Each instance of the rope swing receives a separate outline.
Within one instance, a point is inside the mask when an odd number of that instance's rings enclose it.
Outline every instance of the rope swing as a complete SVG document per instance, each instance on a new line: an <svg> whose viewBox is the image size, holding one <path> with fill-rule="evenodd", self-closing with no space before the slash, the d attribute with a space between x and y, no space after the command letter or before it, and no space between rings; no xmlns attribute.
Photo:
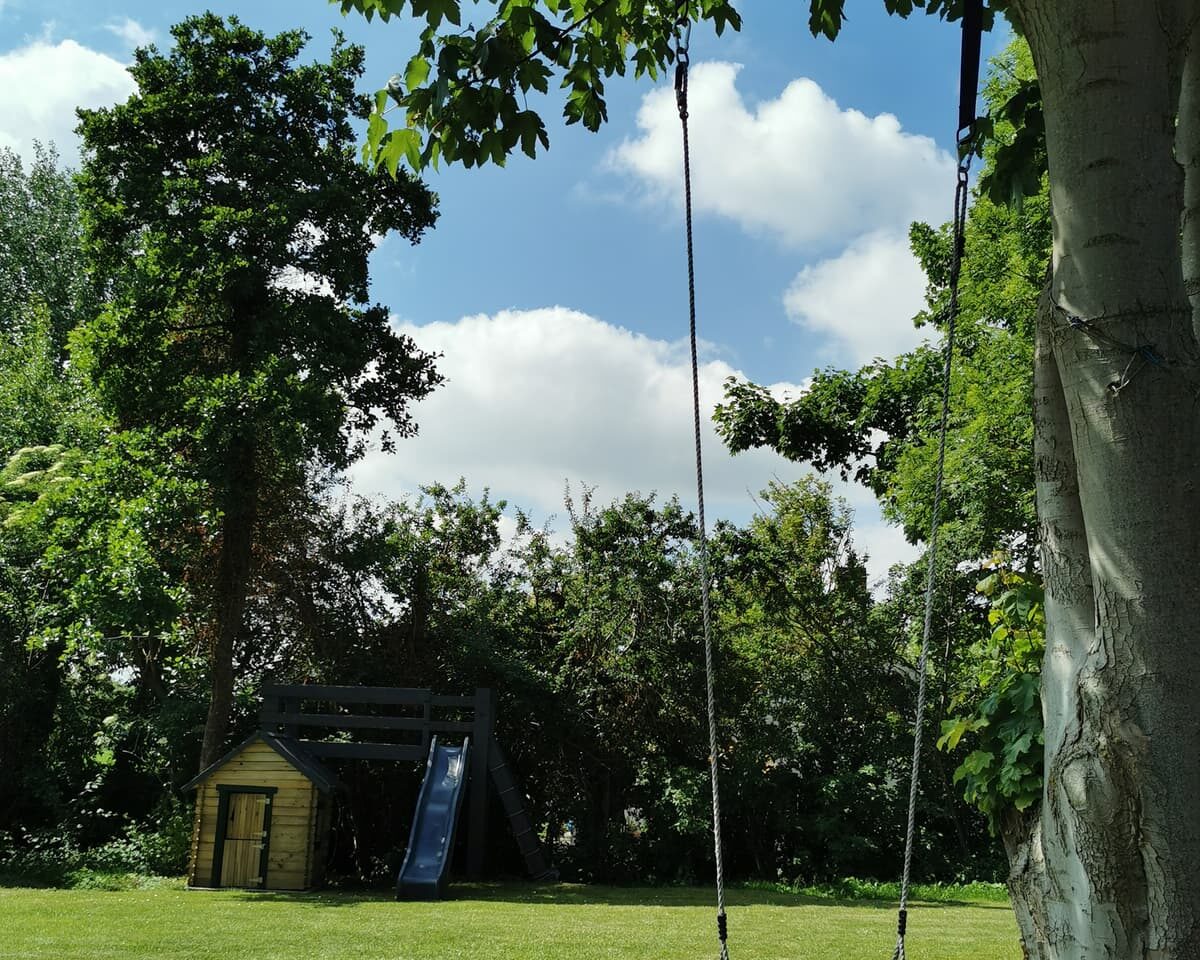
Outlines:
<svg viewBox="0 0 1200 960"><path fill-rule="evenodd" d="M959 301L958 290L965 244L965 231L969 190L969 168L974 147L976 120L975 108L980 60L983 11L982 0L963 0L959 119L956 137L958 160L953 223L953 245L941 388L941 400L935 487L928 545L922 640L918 666L918 687L914 726L914 739L897 930L893 960L906 960L905 944L918 793L929 654L935 593L937 547L943 496L952 366ZM693 396L693 418L698 514L698 536L712 808L719 960L729 960L720 802L708 545L706 531L698 364L692 195L688 117L689 48L691 27L686 0L678 0L674 24L675 94L682 134L690 347Z"/></svg>
<svg viewBox="0 0 1200 960"><path fill-rule="evenodd" d="M675 94L682 130L689 310L689 328L693 400L693 417L698 510L698 533L706 689L706 705L709 745L709 761L712 796L714 857L715 863L719 960L729 960L725 903L716 717L715 709L712 625L703 476L701 420L698 367L692 201L687 95L688 86L689 48L691 27L684 0L677 7L675 26Z"/></svg>
<svg viewBox="0 0 1200 960"><path fill-rule="evenodd" d="M969 169L974 147L977 93L982 31L982 0L966 0L963 11L960 74L959 124L956 133L958 161L954 206L952 259L949 280L949 300L941 382L941 402L935 487L928 543L922 638L918 667L918 688L915 715L909 798L894 960L906 960L905 945L912 859L914 854L916 813L922 748L929 651L935 594L937 548L943 496L953 354L959 305L958 291L965 245L965 232L969 191Z"/></svg>

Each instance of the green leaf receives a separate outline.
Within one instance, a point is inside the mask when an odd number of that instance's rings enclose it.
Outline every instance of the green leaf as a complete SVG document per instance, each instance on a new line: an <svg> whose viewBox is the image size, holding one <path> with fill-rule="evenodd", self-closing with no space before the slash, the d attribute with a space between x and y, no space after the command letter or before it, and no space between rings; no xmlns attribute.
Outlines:
<svg viewBox="0 0 1200 960"><path fill-rule="evenodd" d="M364 151L364 156L372 163L378 163L381 142L388 130L388 121L378 112L373 112L368 119L368 130L367 141Z"/></svg>
<svg viewBox="0 0 1200 960"><path fill-rule="evenodd" d="M1024 811L1041 799L1040 791L1037 792L1030 791L1017 794L1013 799L1013 806L1019 811Z"/></svg>
<svg viewBox="0 0 1200 960"><path fill-rule="evenodd" d="M823 35L831 41L837 38L844 20L844 0L811 0L809 27L811 32L814 36Z"/></svg>
<svg viewBox="0 0 1200 960"><path fill-rule="evenodd" d="M1009 764L1014 764L1017 758L1027 750L1028 750L1032 742L1032 737L1030 733L1025 733L1004 749L1004 757Z"/></svg>
<svg viewBox="0 0 1200 960"><path fill-rule="evenodd" d="M418 88L424 84L429 74L431 66L430 61L418 53L409 60L405 73L405 85L409 91Z"/></svg>
<svg viewBox="0 0 1200 960"><path fill-rule="evenodd" d="M992 753L981 750L976 750L969 754L964 760L962 766L970 773L974 775L978 775L989 769L996 759Z"/></svg>
<svg viewBox="0 0 1200 960"><path fill-rule="evenodd" d="M396 177L401 159L407 160L414 170L420 170L420 134L412 128L405 127L391 130L386 136L378 153L378 162L385 166L391 176Z"/></svg>
<svg viewBox="0 0 1200 960"><path fill-rule="evenodd" d="M953 751L957 746L960 740L964 735L972 730L972 721L968 718L961 717L943 721L942 726L943 734L938 740L936 745L938 749Z"/></svg>

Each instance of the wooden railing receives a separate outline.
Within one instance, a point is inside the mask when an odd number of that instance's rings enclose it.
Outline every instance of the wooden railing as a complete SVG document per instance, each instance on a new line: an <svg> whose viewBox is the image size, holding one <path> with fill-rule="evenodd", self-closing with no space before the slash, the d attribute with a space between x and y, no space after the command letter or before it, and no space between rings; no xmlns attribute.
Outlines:
<svg viewBox="0 0 1200 960"><path fill-rule="evenodd" d="M467 873L473 880L482 876L486 843L488 790L494 727L494 694L490 688L477 688L472 696L442 695L420 688L313 685L269 685L264 687L260 721L261 730L293 738L308 754L320 758L418 762L426 759L432 734L449 734L471 737L467 849ZM413 716L394 716L375 714L354 708L371 707L413 707ZM337 740L322 739L315 733L321 729L328 733L352 731L367 733L361 739ZM417 734L407 742L369 737L371 731L379 734L399 731ZM437 714L450 710L470 719L443 719ZM323 705L319 711L305 710L306 703Z"/></svg>

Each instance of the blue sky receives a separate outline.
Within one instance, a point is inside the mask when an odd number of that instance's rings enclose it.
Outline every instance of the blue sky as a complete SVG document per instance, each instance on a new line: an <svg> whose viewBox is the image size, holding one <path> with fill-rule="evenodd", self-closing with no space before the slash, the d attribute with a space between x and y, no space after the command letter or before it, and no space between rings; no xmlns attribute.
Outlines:
<svg viewBox="0 0 1200 960"><path fill-rule="evenodd" d="M609 85L609 123L598 135L561 125L555 100L544 104L552 150L534 161L518 156L505 169L444 169L427 177L441 198L439 224L416 249L389 238L375 251L372 294L422 346L442 351L449 384L417 410L423 434L390 457L374 453L353 474L358 489L399 496L426 482L465 476L475 492L486 487L539 518L560 514L564 483L593 485L602 499L633 490L676 493L692 504L686 354L686 311L677 118L666 87L617 78ZM698 289L706 407L718 401L724 377L737 374L793 394L817 366L858 364L918 342L909 318L919 306L923 281L902 239L911 218L945 220L953 191L952 147L957 95L957 29L922 15L905 22L885 16L878 0L849 5L850 19L836 45L808 36L804 2L745 0L743 32L718 38L703 26L693 33L692 125L697 207ZM169 44L169 26L204 6L141 0L0 0L0 143L27 155L33 139L55 140L66 162L77 161L72 109L122 100L132 89L123 69L135 44ZM316 56L328 47L328 29L337 26L367 49L367 91L381 87L411 52L413 28L401 22L370 24L320 0L225 0L206 7L268 32L303 26ZM710 434L705 444L712 515L744 521L756 507L753 495L773 477L790 480L806 470L763 451L730 458ZM858 513L859 543L871 553L873 576L910 554L897 531L885 528L865 491L838 485Z"/></svg>

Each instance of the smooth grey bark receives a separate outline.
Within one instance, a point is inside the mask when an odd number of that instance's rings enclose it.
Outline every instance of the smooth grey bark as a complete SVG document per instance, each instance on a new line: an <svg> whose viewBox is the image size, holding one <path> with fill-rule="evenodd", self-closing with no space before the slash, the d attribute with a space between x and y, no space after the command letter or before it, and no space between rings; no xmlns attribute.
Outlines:
<svg viewBox="0 0 1200 960"><path fill-rule="evenodd" d="M1047 627L1046 648L1042 671L1046 756L1060 758L1071 756L1063 746L1077 737L1079 679L1094 632L1094 594L1069 413L1054 350L1054 315L1048 287L1039 306L1034 359L1033 410L1035 466ZM1064 879L1047 866L1041 811L1062 806L1061 775L1049 770L1042 807L1023 814L1013 809L1004 819L1001 832L1010 866L1008 885L1026 955L1036 960L1053 957L1049 903L1063 900Z"/></svg>
<svg viewBox="0 0 1200 960"><path fill-rule="evenodd" d="M1029 832L1038 840L1041 876L1031 883L1032 956L1051 958L1200 958L1200 722L1194 683L1200 675L1200 513L1196 509L1200 464L1200 419L1196 398L1198 352L1184 276L1181 230L1185 176L1176 156L1176 125L1194 0L1016 0L1041 82L1046 121L1055 243L1046 336L1058 384L1043 361L1038 400L1040 410L1038 502L1047 585L1047 657L1042 699L1046 725L1046 778L1040 820Z"/></svg>

